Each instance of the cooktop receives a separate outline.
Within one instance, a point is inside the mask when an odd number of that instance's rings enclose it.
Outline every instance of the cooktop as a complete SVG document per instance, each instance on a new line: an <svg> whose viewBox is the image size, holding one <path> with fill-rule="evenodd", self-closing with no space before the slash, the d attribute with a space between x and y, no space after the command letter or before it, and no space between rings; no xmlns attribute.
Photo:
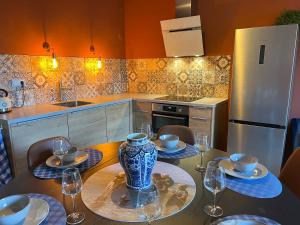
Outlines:
<svg viewBox="0 0 300 225"><path fill-rule="evenodd" d="M166 96L157 98L155 99L159 100L165 100L174 101L187 102L191 102L201 99L201 97L196 97L180 96Z"/></svg>

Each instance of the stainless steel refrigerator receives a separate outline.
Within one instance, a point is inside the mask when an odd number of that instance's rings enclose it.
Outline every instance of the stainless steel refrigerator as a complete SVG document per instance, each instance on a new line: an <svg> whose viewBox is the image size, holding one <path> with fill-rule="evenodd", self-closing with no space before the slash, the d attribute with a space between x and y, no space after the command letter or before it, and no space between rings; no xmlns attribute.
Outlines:
<svg viewBox="0 0 300 225"><path fill-rule="evenodd" d="M240 152L256 156L260 162L266 166L272 172L277 175L280 171L284 150L288 120L291 102L291 98L294 72L297 54L298 30L298 25L284 25L280 26L275 26L241 29L237 29L235 35L235 41L233 61L233 74L230 105L228 136L228 149L229 153Z"/></svg>

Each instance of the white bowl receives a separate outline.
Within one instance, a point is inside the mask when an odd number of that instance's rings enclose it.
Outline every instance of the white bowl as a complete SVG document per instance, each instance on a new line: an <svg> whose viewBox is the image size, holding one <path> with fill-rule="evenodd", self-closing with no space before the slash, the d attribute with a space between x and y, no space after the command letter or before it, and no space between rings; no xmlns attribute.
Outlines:
<svg viewBox="0 0 300 225"><path fill-rule="evenodd" d="M77 155L77 148L75 147L73 147L69 149L67 154L64 155L63 160L65 162L73 162L75 159Z"/></svg>
<svg viewBox="0 0 300 225"><path fill-rule="evenodd" d="M13 195L4 198L0 200L0 225L14 225L23 223L25 219L29 212L30 206L30 198L26 195Z"/></svg>
<svg viewBox="0 0 300 225"><path fill-rule="evenodd" d="M235 170L242 172L243 172L247 173L252 171L256 168L258 161L256 157L255 157L240 153L237 153L230 155L230 159L234 166Z"/></svg>
<svg viewBox="0 0 300 225"><path fill-rule="evenodd" d="M164 147L168 149L175 149L179 141L179 137L175 135L168 134L164 134L159 137L159 139L161 143L162 147Z"/></svg>

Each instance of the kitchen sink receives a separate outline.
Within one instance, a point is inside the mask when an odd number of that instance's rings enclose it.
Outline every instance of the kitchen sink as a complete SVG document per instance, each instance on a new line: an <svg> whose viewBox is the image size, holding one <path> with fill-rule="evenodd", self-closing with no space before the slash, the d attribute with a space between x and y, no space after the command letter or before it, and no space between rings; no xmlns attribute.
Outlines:
<svg viewBox="0 0 300 225"><path fill-rule="evenodd" d="M76 107L85 105L92 104L92 102L78 101L66 101L68 102L63 102L52 104L54 105L66 107Z"/></svg>

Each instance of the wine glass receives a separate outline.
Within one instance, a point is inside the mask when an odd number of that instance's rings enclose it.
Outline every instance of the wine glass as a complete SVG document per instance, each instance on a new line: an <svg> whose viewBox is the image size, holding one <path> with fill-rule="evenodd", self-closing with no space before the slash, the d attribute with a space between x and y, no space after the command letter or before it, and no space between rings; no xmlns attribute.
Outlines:
<svg viewBox="0 0 300 225"><path fill-rule="evenodd" d="M209 161L204 180L204 185L206 189L213 193L213 204L209 204L204 207L204 212L213 217L218 217L223 215L223 211L221 207L216 205L216 196L217 194L225 189L226 180L225 175L223 168L222 168L218 166L218 162L214 161Z"/></svg>
<svg viewBox="0 0 300 225"><path fill-rule="evenodd" d="M197 164L194 169L200 172L205 172L206 168L203 163L203 157L204 153L211 149L210 148L208 140L208 136L206 135L204 135L199 132L195 132L194 134L195 142L195 146L199 152L200 156L200 164Z"/></svg>
<svg viewBox="0 0 300 225"><path fill-rule="evenodd" d="M76 208L76 204L75 199L77 194L81 192L82 188L82 182L80 174L78 168L72 167L74 168L69 168L63 171L62 180L62 193L66 195L68 195L72 197L72 203L73 207L72 209L72 213L67 216L67 223L70 224L77 224L81 222L85 219L85 216L83 212L78 212Z"/></svg>
<svg viewBox="0 0 300 225"><path fill-rule="evenodd" d="M63 163L63 159L64 155L68 152L68 149L65 142L62 138L54 138L53 143L53 155L60 159L60 165L64 164Z"/></svg>
<svg viewBox="0 0 300 225"><path fill-rule="evenodd" d="M143 220L144 221L146 221L148 225L152 225L150 224L155 220L159 218L162 212L162 207L161 205L159 193L155 186L153 186L149 189L145 190L139 190L138 193L137 202L137 206L138 212Z"/></svg>
<svg viewBox="0 0 300 225"><path fill-rule="evenodd" d="M147 134L149 140L151 140L153 137L153 132L152 127L150 123L142 123L141 132L142 133Z"/></svg>

